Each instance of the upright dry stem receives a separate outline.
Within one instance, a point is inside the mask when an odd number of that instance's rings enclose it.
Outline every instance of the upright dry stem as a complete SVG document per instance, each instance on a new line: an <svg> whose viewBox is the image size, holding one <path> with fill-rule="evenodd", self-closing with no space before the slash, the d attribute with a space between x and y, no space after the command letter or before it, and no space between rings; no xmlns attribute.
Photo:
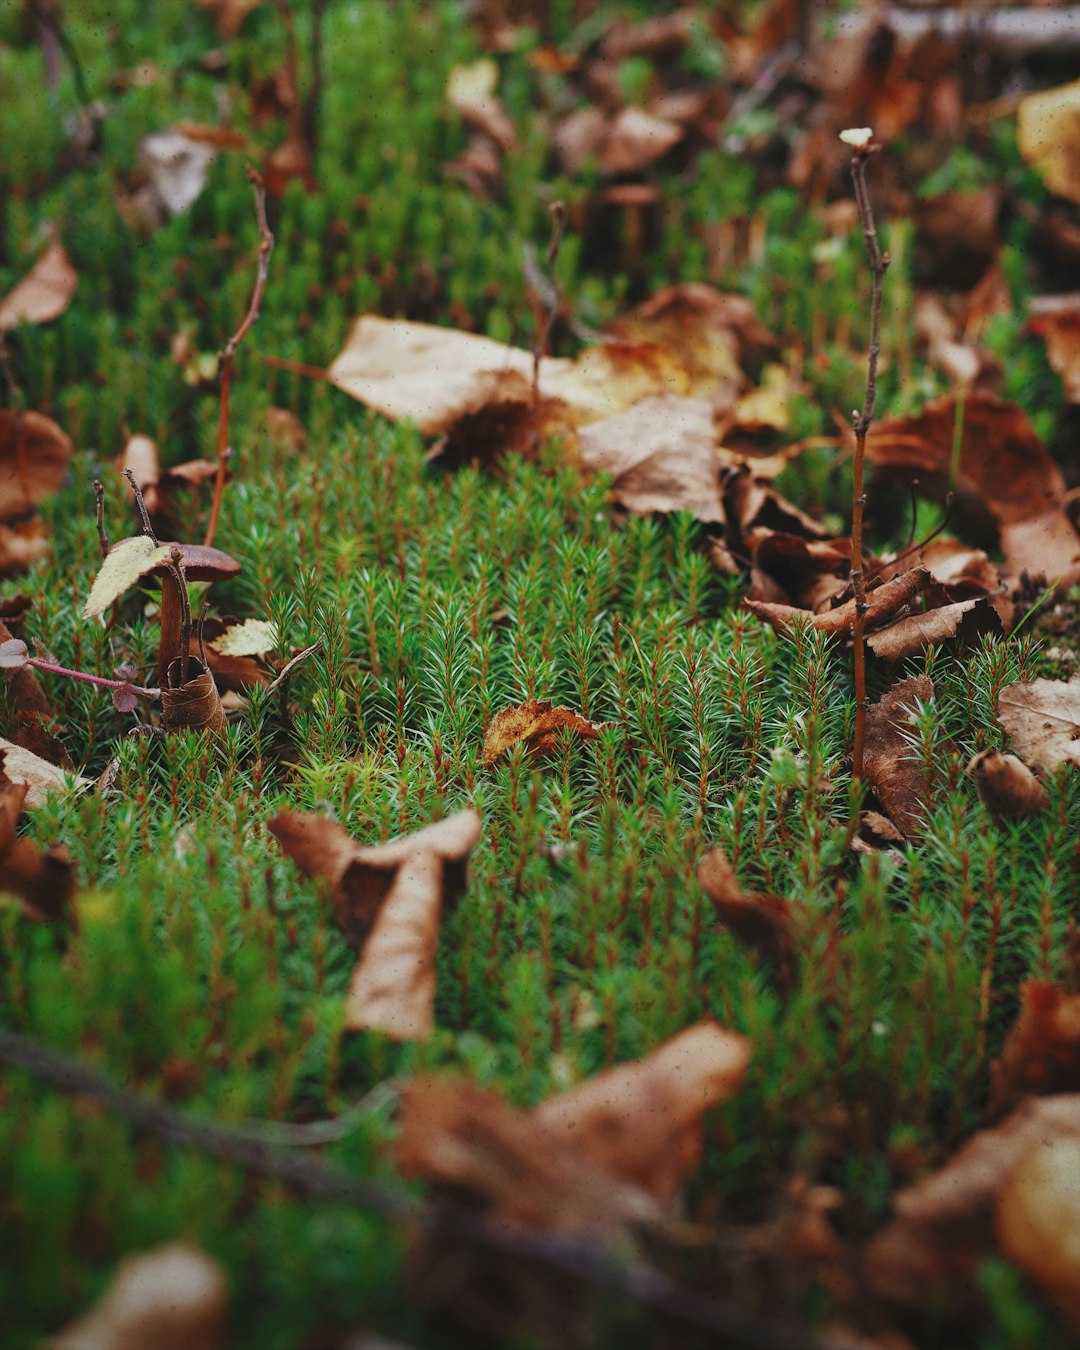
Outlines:
<svg viewBox="0 0 1080 1350"><path fill-rule="evenodd" d="M267 221L265 188L261 175L249 165L248 175L255 191L257 216L260 235L257 277L249 309L243 321L219 355L220 394L219 409L218 460L211 510L204 541L205 546L212 546L219 519L229 452L229 405L232 363L237 347L257 319L268 276L269 264L274 238Z"/></svg>
<svg viewBox="0 0 1080 1350"><path fill-rule="evenodd" d="M872 290L866 388L862 410L855 410L852 415L856 444L854 460L851 549L851 577L855 602L853 629L853 658L856 710L853 756L853 773L856 779L862 779L867 700L866 689L864 624L866 611L865 588L866 579L863 558L863 514L865 503L863 476L867 433L873 417L876 390L883 280L889 259L880 247L865 175L866 159L880 147L872 141L852 154L851 169L856 202L872 270Z"/></svg>

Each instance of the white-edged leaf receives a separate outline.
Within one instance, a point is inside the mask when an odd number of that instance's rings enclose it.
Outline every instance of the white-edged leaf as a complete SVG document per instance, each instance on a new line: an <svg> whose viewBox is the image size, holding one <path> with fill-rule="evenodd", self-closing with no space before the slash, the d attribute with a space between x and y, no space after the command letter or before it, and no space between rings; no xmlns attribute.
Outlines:
<svg viewBox="0 0 1080 1350"><path fill-rule="evenodd" d="M101 614L142 576L169 560L171 553L170 545L156 545L145 534L122 539L110 550L94 582L83 613L85 619Z"/></svg>
<svg viewBox="0 0 1080 1350"><path fill-rule="evenodd" d="M273 650L278 642L278 634L276 626L268 621L256 619L248 619L227 629L222 635L210 644L220 655L234 657L252 657L265 654Z"/></svg>
<svg viewBox="0 0 1080 1350"><path fill-rule="evenodd" d="M62 790L71 783L80 792L91 785L91 780L77 774L72 774L43 759L32 752L0 737L0 769L12 783L28 783L29 788L24 805L28 808L35 808L44 804L50 791Z"/></svg>
<svg viewBox="0 0 1080 1350"><path fill-rule="evenodd" d="M28 660L28 650L26 644L19 639L11 638L0 643L0 669L8 668L13 669L26 665Z"/></svg>

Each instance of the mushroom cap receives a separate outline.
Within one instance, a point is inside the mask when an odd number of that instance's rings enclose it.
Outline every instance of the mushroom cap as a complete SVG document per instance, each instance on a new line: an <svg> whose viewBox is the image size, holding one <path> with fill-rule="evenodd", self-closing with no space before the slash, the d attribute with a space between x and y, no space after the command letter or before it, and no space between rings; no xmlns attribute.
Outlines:
<svg viewBox="0 0 1080 1350"><path fill-rule="evenodd" d="M195 581L218 581L237 576L242 569L239 562L218 548L210 546L163 541L166 547L179 549L184 572L187 579ZM150 575L160 576L170 571L167 565L163 564L151 571Z"/></svg>

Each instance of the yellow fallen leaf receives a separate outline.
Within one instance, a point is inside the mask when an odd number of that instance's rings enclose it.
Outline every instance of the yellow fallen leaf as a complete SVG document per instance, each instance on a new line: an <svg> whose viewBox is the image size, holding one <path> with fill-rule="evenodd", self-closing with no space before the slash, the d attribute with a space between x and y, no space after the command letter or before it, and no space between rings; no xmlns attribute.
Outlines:
<svg viewBox="0 0 1080 1350"><path fill-rule="evenodd" d="M557 744L558 733L563 730L569 730L587 739L598 740L602 725L590 721L568 708L554 705L547 701L530 699L520 704L505 708L494 717L487 730L481 751L481 762L487 767L511 749L514 744L524 742L529 753L536 756L551 752Z"/></svg>
<svg viewBox="0 0 1080 1350"><path fill-rule="evenodd" d="M278 643L278 633L275 625L267 621L255 619L248 619L227 629L221 636L213 641L212 647L223 656L237 657L262 655L273 650Z"/></svg>
<svg viewBox="0 0 1080 1350"><path fill-rule="evenodd" d="M90 618L102 613L143 575L168 562L172 551L168 545L155 545L145 534L122 539L110 549L94 582L83 613L83 618Z"/></svg>
<svg viewBox="0 0 1080 1350"><path fill-rule="evenodd" d="M25 808L36 808L45 804L49 791L60 791L72 785L80 792L91 785L90 779L68 772L26 749L0 737L0 776L6 776L9 781L16 784L28 784L28 790L23 804Z"/></svg>
<svg viewBox="0 0 1080 1350"><path fill-rule="evenodd" d="M1017 146L1023 158L1036 169L1050 191L1080 204L1080 79L1065 85L1031 94L1022 99L1017 110Z"/></svg>

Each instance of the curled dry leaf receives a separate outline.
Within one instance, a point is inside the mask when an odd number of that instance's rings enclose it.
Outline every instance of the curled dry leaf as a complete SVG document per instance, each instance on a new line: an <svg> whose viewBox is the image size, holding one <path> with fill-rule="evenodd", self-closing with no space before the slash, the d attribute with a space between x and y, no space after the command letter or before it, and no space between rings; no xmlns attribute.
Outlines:
<svg viewBox="0 0 1080 1350"><path fill-rule="evenodd" d="M1049 981L1025 981L1020 988L1021 1005L1019 1014L1009 1033L1001 1055L993 1065L993 1110L1006 1110L1021 1096L1080 1091L1080 994L1070 994Z"/></svg>
<svg viewBox="0 0 1080 1350"><path fill-rule="evenodd" d="M803 622L820 632L837 636L851 634L855 614L855 603L853 599L820 614L810 615L807 611L780 604L748 600L743 601L744 607L781 632L789 630L793 624ZM867 631L878 628L912 603L918 595L932 584L930 574L925 568L916 567L867 592L865 623Z"/></svg>
<svg viewBox="0 0 1080 1350"><path fill-rule="evenodd" d="M200 1249L185 1243L174 1243L122 1260L102 1297L90 1312L49 1340L50 1350L196 1350L224 1350L228 1309L228 1283L222 1266Z"/></svg>
<svg viewBox="0 0 1080 1350"><path fill-rule="evenodd" d="M911 710L917 702L929 703L934 697L934 685L925 675L900 681L878 702L870 705L867 711L864 753L864 770L865 778L892 821L905 835L910 836L921 829L929 795L929 773L922 760L912 754L909 738L912 730Z"/></svg>
<svg viewBox="0 0 1080 1350"><path fill-rule="evenodd" d="M209 168L217 156L217 150L175 127L143 137L139 144L139 161L148 181L136 194L132 201L135 211L153 229L165 220L185 213L191 208L206 186Z"/></svg>
<svg viewBox="0 0 1080 1350"><path fill-rule="evenodd" d="M122 476L129 470L133 473L148 511L152 514L157 513L160 505L158 490L161 470L157 446L153 439L143 434L130 435L117 461L117 468Z"/></svg>
<svg viewBox="0 0 1080 1350"><path fill-rule="evenodd" d="M168 667L166 682L161 691L161 728L167 732L189 729L206 732L215 737L223 736L227 728L227 722L220 695L210 672L197 657L188 657L188 678L184 682L181 658L174 659Z"/></svg>
<svg viewBox="0 0 1080 1350"><path fill-rule="evenodd" d="M974 780L979 799L996 822L1033 817L1043 812L1048 805L1045 790L1026 765L1016 756L993 750L986 750L974 756L967 766L967 772Z"/></svg>
<svg viewBox="0 0 1080 1350"><path fill-rule="evenodd" d="M531 756L539 757L556 749L560 732L569 731L586 739L597 740L604 724L592 722L570 709L537 699L530 699L521 704L508 707L496 714L486 731L481 753L481 763L488 767L518 743L523 743Z"/></svg>
<svg viewBox="0 0 1080 1350"><path fill-rule="evenodd" d="M91 785L91 780L79 775L75 775L19 745L0 737L0 754L4 755L3 770L9 781L27 786L25 806L29 808L36 808L44 805L50 791L63 791L71 787L80 792Z"/></svg>
<svg viewBox="0 0 1080 1350"><path fill-rule="evenodd" d="M1075 675L1069 682L1047 679L1015 683L1002 690L998 702L999 719L1025 763L1042 773L1051 774L1061 765L1080 766L1080 675Z"/></svg>
<svg viewBox="0 0 1080 1350"><path fill-rule="evenodd" d="M137 535L121 540L111 548L98 573L83 611L83 618L90 618L101 614L132 586L141 577L169 562L172 546L168 544L156 544L146 535Z"/></svg>
<svg viewBox="0 0 1080 1350"><path fill-rule="evenodd" d="M796 972L796 912L791 903L781 897L746 893L740 887L729 859L721 847L715 845L698 862L696 871L697 879L712 902L719 921L741 942L760 951L763 957L775 970L782 989L790 988Z"/></svg>
<svg viewBox="0 0 1080 1350"><path fill-rule="evenodd" d="M1051 192L1080 204L1080 113L1080 79L1062 86L1029 94L1020 101L1017 111L1017 146L1024 159L1036 169Z"/></svg>
<svg viewBox="0 0 1080 1350"><path fill-rule="evenodd" d="M10 409L0 410L0 521L11 521L29 512L40 502L58 490L74 450L71 440L51 418L33 411L24 411L18 416Z"/></svg>
<svg viewBox="0 0 1080 1350"><path fill-rule="evenodd" d="M512 149L516 141L514 125L497 95L498 67L492 58L483 58L471 64L452 68L447 85L447 102L459 113L467 125L486 136L504 150Z"/></svg>
<svg viewBox="0 0 1080 1350"><path fill-rule="evenodd" d="M451 906L465 887L467 859L480 834L480 817L467 809L415 832L380 845L362 846L327 816L287 811L267 823L284 850L305 874L325 880L331 888L339 925L363 952L349 992L348 1026L376 1027L398 1040L427 1037L434 1027L435 965L437 935L443 911Z"/></svg>
<svg viewBox="0 0 1080 1350"><path fill-rule="evenodd" d="M32 786L17 777L16 748L0 740L0 894L13 895L22 902L27 916L38 921L55 921L66 917L75 888L74 868L67 848L59 844L43 850L29 838L18 836L16 830L19 815L29 801Z"/></svg>
<svg viewBox="0 0 1080 1350"><path fill-rule="evenodd" d="M985 598L974 598L948 604L897 620L868 638L868 645L875 655L884 660L899 661L925 648L953 641L960 645L971 643L984 634L1002 635L1003 629L998 613Z"/></svg>
<svg viewBox="0 0 1080 1350"><path fill-rule="evenodd" d="M603 143L599 150L598 159L602 173L612 176L637 173L659 160L682 139L685 133L684 128L669 120L654 115L639 107L628 107L619 111L612 122L607 126Z"/></svg>
<svg viewBox="0 0 1080 1350"><path fill-rule="evenodd" d="M1054 1139L1045 1145L1037 1144L1029 1150L1000 1195L996 1209L996 1229L1003 1253L1050 1296L1069 1325L1080 1335L1080 1137Z"/></svg>
<svg viewBox="0 0 1080 1350"><path fill-rule="evenodd" d="M597 1166L637 1185L666 1207L673 1203L683 1181L699 1164L702 1146L702 1119L706 1113L739 1089L752 1055L751 1043L743 1036L706 1020L674 1036L641 1061L616 1066L543 1103L533 1114L556 1137Z"/></svg>
<svg viewBox="0 0 1080 1350"><path fill-rule="evenodd" d="M69 306L78 284L78 277L62 244L55 240L44 251L31 270L0 303L0 333L7 332L22 323L34 325L48 322L62 315Z"/></svg>
<svg viewBox="0 0 1080 1350"><path fill-rule="evenodd" d="M1030 329L1045 340L1048 362L1061 377L1065 399L1072 404L1080 403L1080 294L1072 294L1035 297L1029 303Z"/></svg>
<svg viewBox="0 0 1080 1350"><path fill-rule="evenodd" d="M868 1245L862 1265L872 1290L880 1297L915 1314L942 1308L957 1317L969 1317L981 1307L975 1276L980 1264L997 1254L994 1220L1000 1221L1004 1199L1021 1168L1034 1153L1068 1143L1071 1152L1080 1141L1080 1093L1026 1101L997 1126L980 1132L967 1142L941 1170L893 1197L896 1218ZM1028 1272L1053 1293L1062 1249L1053 1240L1043 1249L1041 1266Z"/></svg>

